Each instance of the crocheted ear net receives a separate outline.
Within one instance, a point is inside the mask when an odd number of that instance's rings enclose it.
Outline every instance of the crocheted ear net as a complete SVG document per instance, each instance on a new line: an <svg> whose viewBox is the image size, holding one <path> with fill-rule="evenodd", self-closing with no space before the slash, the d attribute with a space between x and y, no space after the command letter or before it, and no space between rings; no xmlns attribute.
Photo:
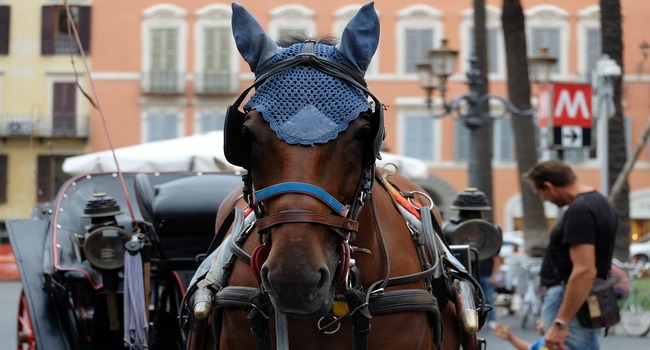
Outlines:
<svg viewBox="0 0 650 350"><path fill-rule="evenodd" d="M324 73L306 64L301 64L276 73L259 86L243 108L257 110L270 125L280 139L290 144L311 145L318 143L325 143L337 137L340 132L346 130L350 121L354 120L362 113L370 110L370 105L364 92L339 79ZM353 68L333 45L316 44L313 53ZM283 49L267 63L266 67L292 57L301 52L304 43L299 43Z"/></svg>

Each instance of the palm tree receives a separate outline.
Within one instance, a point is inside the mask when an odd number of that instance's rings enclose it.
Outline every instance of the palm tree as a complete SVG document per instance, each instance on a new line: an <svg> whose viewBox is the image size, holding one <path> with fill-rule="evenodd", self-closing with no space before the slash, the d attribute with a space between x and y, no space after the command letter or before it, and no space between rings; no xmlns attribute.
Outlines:
<svg viewBox="0 0 650 350"><path fill-rule="evenodd" d="M526 243L527 254L534 254L547 245L549 234L542 201L533 192L529 184L523 179L522 175L537 162L537 152L535 140L535 129L532 113L513 114L511 120L515 141L518 170L520 177L520 187L522 195L523 219L523 227ZM510 101L521 111L531 111L530 97L531 93L528 71L525 26L525 19L520 0L503 0L502 22L506 52L509 96Z"/></svg>
<svg viewBox="0 0 650 350"><path fill-rule="evenodd" d="M619 174L624 167L627 159L624 123L622 108L622 76L614 80L614 102L616 113L608 122L608 145L609 151L607 188L611 188ZM602 52L615 60L624 73L622 57L623 48L621 8L620 0L600 0ZM613 194L613 204L619 216L619 223L615 248L615 257L622 260L627 260L630 241L630 235L629 185L626 180L620 188L620 192Z"/></svg>

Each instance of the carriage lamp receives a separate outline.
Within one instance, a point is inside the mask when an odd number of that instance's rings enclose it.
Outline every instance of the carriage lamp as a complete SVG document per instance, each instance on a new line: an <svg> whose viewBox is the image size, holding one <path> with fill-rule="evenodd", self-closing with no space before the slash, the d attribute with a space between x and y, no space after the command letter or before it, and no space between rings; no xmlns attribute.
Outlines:
<svg viewBox="0 0 650 350"><path fill-rule="evenodd" d="M116 200L104 193L96 193L86 204L83 217L87 217L91 219L91 223L87 228L87 233L84 237L82 246L85 258L89 261L91 265L99 269L106 270L111 270L118 269L124 266L124 260L125 244L131 240L132 234L118 225L115 216L122 214Z"/></svg>
<svg viewBox="0 0 650 350"><path fill-rule="evenodd" d="M458 216L451 218L448 224L443 228L443 233L449 244L454 245L468 245L478 251L479 260L486 260L498 254L502 244L502 236L499 227L488 221L483 219L483 212L491 209L485 194L475 188L467 188L457 196L450 208L453 210L458 210Z"/></svg>

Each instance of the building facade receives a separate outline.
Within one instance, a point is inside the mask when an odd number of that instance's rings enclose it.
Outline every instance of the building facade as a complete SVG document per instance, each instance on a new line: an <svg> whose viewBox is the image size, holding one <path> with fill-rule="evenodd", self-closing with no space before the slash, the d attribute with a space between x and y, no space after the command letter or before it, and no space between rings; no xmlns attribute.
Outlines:
<svg viewBox="0 0 650 350"><path fill-rule="evenodd" d="M69 177L61 172L61 165L64 158L88 150L88 122L91 105L84 98L78 86L88 89L80 53L76 44L70 43L68 33L67 11L63 0L39 0L33 1L11 0L0 0L0 221L18 218L28 218L36 204L50 201L61 184ZM69 1L70 12L86 54L90 56L91 1L86 0ZM70 62L74 61L77 72Z"/></svg>
<svg viewBox="0 0 650 350"><path fill-rule="evenodd" d="M253 76L235 48L230 29L230 2L202 0L169 1L149 0L94 0L90 40L92 44L92 75L113 146L118 147L222 129L226 107L252 82ZM416 67L444 37L460 53L455 74L450 77L447 96L452 97L467 91L465 72L469 69L468 59L473 51L473 10L471 1L406 1L376 0L375 4L381 23L381 43L366 75L371 90L389 107L385 114L388 134L384 144L389 151L421 159L429 164L430 178L419 182L434 196L444 215L456 194L467 186L468 131L461 122L451 117L433 119L426 106L424 93L418 82ZM588 83L600 53L600 11L594 0L522 0L525 7L527 41L530 55L535 54L539 45L545 45L558 60L552 81ZM643 28L650 11L650 3L636 0L622 0L624 47L624 109L628 149L634 147L650 115L647 102L650 91L650 64L641 44L650 41ZM334 0L324 2L271 0L265 1L239 0L274 37L294 33L337 35L362 3ZM508 231L521 228L521 210L514 145L510 122L507 118L494 121L493 195L491 199L495 221ZM501 24L501 0L486 0L486 20L488 47L489 90L492 94L507 97L505 52ZM629 177L633 239L650 231L650 152L646 145ZM578 149L565 152L565 159L574 166L582 180L599 189L601 164L594 151ZM109 144L98 110L90 113L89 136L83 148L69 149L70 154L107 149ZM23 95L28 91L8 92L10 69L2 63L10 56L0 56L0 70L3 112L11 96ZM556 211L547 210L548 217L552 218Z"/></svg>

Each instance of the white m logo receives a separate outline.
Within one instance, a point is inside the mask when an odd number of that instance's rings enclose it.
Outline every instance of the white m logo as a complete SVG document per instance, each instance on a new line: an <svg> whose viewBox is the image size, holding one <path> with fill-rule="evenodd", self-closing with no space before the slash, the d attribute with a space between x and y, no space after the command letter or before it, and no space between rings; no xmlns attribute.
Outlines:
<svg viewBox="0 0 650 350"><path fill-rule="evenodd" d="M566 115L568 118L575 119L578 115L578 110L581 117L587 120L591 120L590 110L589 110L584 92L580 90L576 90L573 101L568 90L565 89L561 91L553 114L555 118L561 118L564 116L563 112L566 108Z"/></svg>

